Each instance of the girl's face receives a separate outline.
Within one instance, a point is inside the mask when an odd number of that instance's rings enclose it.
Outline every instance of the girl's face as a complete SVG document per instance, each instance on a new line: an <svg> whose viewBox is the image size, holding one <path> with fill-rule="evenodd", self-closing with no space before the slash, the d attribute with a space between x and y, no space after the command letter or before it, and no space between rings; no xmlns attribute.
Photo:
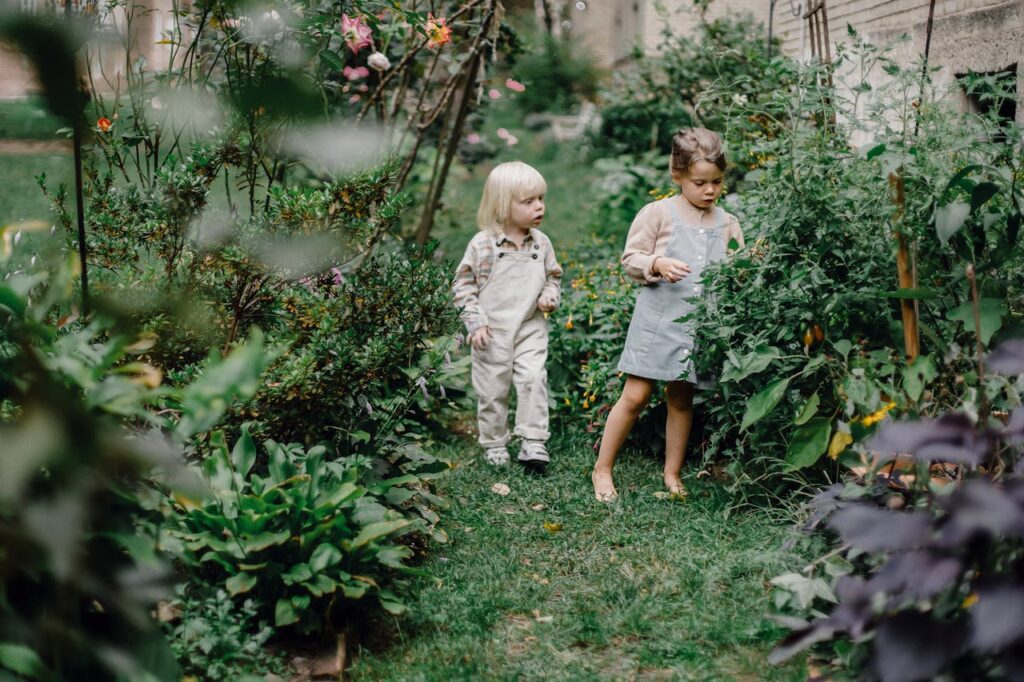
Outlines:
<svg viewBox="0 0 1024 682"><path fill-rule="evenodd" d="M531 228L536 227L541 223L545 212L544 195L536 193L517 198L512 201L508 226L522 231L527 231Z"/></svg>
<svg viewBox="0 0 1024 682"><path fill-rule="evenodd" d="M674 173L673 177L680 186L682 195L686 200L697 208L704 209L710 208L721 194L723 187L724 172L711 162L703 160L699 160L690 165L687 174Z"/></svg>

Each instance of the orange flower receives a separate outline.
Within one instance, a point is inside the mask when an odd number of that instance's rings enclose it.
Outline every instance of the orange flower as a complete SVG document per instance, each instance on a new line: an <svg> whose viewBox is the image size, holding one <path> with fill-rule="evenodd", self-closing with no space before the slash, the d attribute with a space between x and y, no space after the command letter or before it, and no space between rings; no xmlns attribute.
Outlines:
<svg viewBox="0 0 1024 682"><path fill-rule="evenodd" d="M106 133L110 131L113 125L111 120L105 117L102 117L97 120L96 125L99 132Z"/></svg>
<svg viewBox="0 0 1024 682"><path fill-rule="evenodd" d="M428 47L435 49L451 41L451 29L446 24L446 18L435 18L432 14L428 14L428 20L424 28L428 38Z"/></svg>

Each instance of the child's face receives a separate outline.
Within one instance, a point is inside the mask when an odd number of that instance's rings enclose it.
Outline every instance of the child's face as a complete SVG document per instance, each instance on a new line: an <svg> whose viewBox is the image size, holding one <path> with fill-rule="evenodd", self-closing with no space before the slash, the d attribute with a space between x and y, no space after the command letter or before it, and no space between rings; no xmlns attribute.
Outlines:
<svg viewBox="0 0 1024 682"><path fill-rule="evenodd" d="M509 226L527 232L530 228L537 227L541 222L545 213L544 195L535 193L513 199L511 207L509 221Z"/></svg>
<svg viewBox="0 0 1024 682"><path fill-rule="evenodd" d="M724 172L714 164L708 161L701 160L693 163L685 174L677 173L673 174L674 179L680 186L683 197L690 203L698 208L705 209L710 208L721 194L723 187Z"/></svg>

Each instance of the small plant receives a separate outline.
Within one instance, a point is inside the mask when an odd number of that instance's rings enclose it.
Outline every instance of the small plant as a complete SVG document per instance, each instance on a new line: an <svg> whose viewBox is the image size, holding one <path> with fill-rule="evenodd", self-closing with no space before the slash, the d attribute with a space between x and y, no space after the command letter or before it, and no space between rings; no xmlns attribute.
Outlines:
<svg viewBox="0 0 1024 682"><path fill-rule="evenodd" d="M424 523L387 508L385 500L410 495L398 485L417 482L414 476L384 481L370 486L363 484L365 457L329 462L323 445L306 449L297 444L264 443L267 467L256 467L258 453L246 427L230 451L221 432L213 433L210 440L211 452L202 462L202 473L210 488L210 497L201 502L178 498L168 499L167 548L177 552L198 578L233 595L253 599L261 617L272 621L276 628L293 627L307 633L329 625L347 626L359 601L369 596L388 612L399 613L404 609L400 595L406 584L400 577L414 572L406 563L413 551L395 538L424 529Z"/></svg>
<svg viewBox="0 0 1024 682"><path fill-rule="evenodd" d="M256 604L250 599L243 600L240 605L223 590L218 589L204 599L190 594L183 588L178 588L176 601L170 602L169 607L180 609L180 618L164 626L174 653L182 667L182 674L213 682L230 682L255 673L281 672L286 666L284 660L267 650L266 645L275 632L273 627L258 624Z"/></svg>

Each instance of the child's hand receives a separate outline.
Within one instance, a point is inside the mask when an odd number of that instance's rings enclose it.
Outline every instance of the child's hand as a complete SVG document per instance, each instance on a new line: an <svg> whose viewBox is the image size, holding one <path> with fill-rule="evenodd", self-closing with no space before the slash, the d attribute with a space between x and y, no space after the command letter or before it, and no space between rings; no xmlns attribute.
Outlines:
<svg viewBox="0 0 1024 682"><path fill-rule="evenodd" d="M556 309L557 304L555 298L550 294L544 293L538 299L537 304L539 309L543 312L551 312Z"/></svg>
<svg viewBox="0 0 1024 682"><path fill-rule="evenodd" d="M676 259L665 257L656 258L652 269L654 273L671 283L677 282L682 279L691 272L690 266L686 263Z"/></svg>
<svg viewBox="0 0 1024 682"><path fill-rule="evenodd" d="M483 350L488 346L491 340L491 333L488 326L483 326L476 330L469 340L473 349L478 350Z"/></svg>

